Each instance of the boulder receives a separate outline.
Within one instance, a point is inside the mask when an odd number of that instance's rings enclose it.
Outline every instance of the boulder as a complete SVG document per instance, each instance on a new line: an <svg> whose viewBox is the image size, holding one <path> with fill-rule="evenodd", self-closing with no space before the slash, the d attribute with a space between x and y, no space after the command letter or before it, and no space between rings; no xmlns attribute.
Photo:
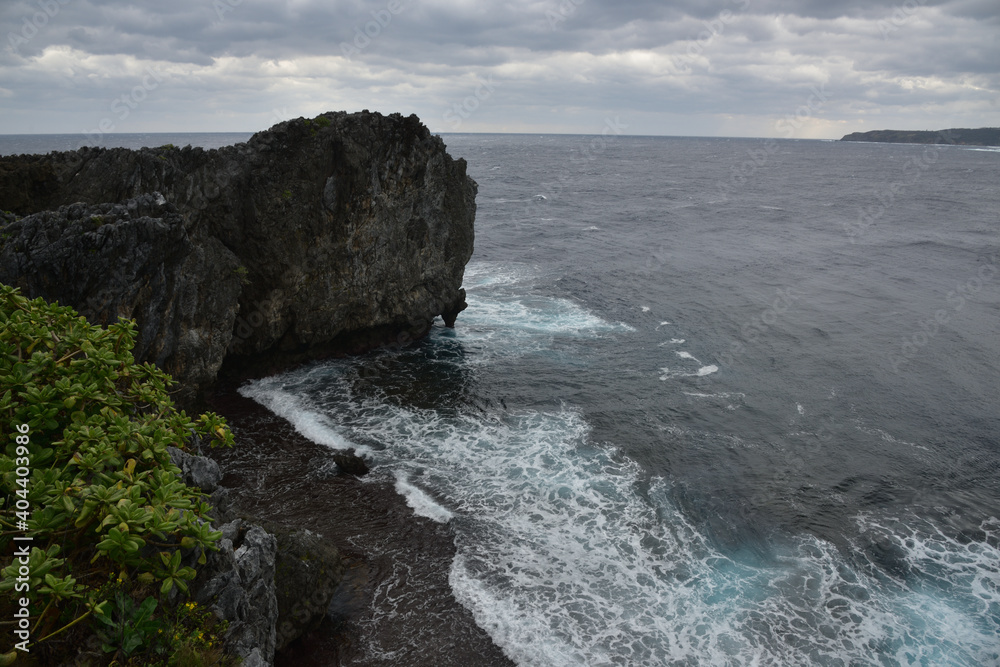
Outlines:
<svg viewBox="0 0 1000 667"><path fill-rule="evenodd" d="M354 448L336 452L331 455L338 468L345 473L357 476L364 476L369 472L369 468L364 459L357 455Z"/></svg>

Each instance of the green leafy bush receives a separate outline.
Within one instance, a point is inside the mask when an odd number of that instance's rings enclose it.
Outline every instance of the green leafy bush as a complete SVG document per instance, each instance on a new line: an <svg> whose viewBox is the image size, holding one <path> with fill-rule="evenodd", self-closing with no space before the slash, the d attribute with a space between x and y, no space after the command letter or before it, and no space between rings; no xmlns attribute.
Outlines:
<svg viewBox="0 0 1000 667"><path fill-rule="evenodd" d="M198 564L205 562L205 550L214 550L221 534L210 529L210 509L197 489L186 487L169 457L167 446L184 447L195 434L214 445L232 445L232 436L221 417L208 413L194 419L175 409L167 391L173 380L152 364L137 364L131 352L136 334L135 322L122 321L104 328L90 324L71 309L25 298L15 289L0 284L0 544L0 600L0 618L12 619L14 599L27 595L30 599L32 655L56 642L59 634L101 627L92 617L89 624L76 624L95 614L106 627L114 601L120 610L126 602L111 599L106 582L123 577L167 600L175 588L185 594ZM10 560L15 537L31 536L29 593L15 591L19 562ZM148 610L147 624L156 604L145 602L135 608ZM135 640L134 636L120 647L124 658Z"/></svg>
<svg viewBox="0 0 1000 667"><path fill-rule="evenodd" d="M105 626L98 630L98 636L103 640L102 649L108 653L116 653L120 651L125 657L131 657L142 645L153 642L158 634L162 634L162 626L153 619L153 613L157 606L157 600L151 596L145 598L141 604L136 605L132 598L121 591L117 591L111 610L105 604L95 615L96 619Z"/></svg>

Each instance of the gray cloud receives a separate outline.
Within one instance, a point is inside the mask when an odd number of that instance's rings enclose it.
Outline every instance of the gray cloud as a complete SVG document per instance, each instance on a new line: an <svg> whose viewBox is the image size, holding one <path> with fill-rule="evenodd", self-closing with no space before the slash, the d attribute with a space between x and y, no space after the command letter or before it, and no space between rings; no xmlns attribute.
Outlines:
<svg viewBox="0 0 1000 667"><path fill-rule="evenodd" d="M781 120L807 106L808 113L795 128L796 136L836 137L853 130L888 128L1000 125L1000 8L994 0L819 1L731 0L714 3L637 0L510 0L498 3L463 0L287 0L180 0L152 5L116 0L18 0L0 5L3 50L0 54L0 132L78 132L110 119L117 131L258 129L282 116L308 115L339 108L415 112L435 131L599 131L606 116L631 118L630 133L784 136ZM824 91L823 104L808 104L817 85ZM140 89L152 70L156 72L155 87ZM464 112L456 129L455 104ZM122 99L130 111L123 119Z"/></svg>

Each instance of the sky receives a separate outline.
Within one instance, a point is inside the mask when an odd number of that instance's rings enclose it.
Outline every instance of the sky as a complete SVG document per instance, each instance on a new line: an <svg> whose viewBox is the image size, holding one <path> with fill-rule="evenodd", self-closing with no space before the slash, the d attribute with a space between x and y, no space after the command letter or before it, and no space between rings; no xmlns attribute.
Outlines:
<svg viewBox="0 0 1000 667"><path fill-rule="evenodd" d="M335 110L416 113L433 132L615 133L646 135L819 138L836 139L852 131L1000 126L1000 2L996 0L723 0L666 2L654 0L235 0L0 0L0 134L175 132L258 131L283 120Z"/></svg>

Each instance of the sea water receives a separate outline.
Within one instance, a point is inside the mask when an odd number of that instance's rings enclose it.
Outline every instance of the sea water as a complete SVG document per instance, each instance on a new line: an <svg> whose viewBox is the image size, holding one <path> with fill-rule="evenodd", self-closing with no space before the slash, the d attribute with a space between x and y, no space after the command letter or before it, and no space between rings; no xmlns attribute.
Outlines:
<svg viewBox="0 0 1000 667"><path fill-rule="evenodd" d="M514 662L529 665L1000 665L1000 152L970 148L780 140L448 134L444 141L479 183L476 252L465 273L469 305L453 330L437 324L426 339L407 347L313 365L245 385L240 391L288 420L305 436L332 449L357 448L373 465L370 482L392 485L413 511L413 519L448 526L457 554L447 566L452 593Z"/></svg>

